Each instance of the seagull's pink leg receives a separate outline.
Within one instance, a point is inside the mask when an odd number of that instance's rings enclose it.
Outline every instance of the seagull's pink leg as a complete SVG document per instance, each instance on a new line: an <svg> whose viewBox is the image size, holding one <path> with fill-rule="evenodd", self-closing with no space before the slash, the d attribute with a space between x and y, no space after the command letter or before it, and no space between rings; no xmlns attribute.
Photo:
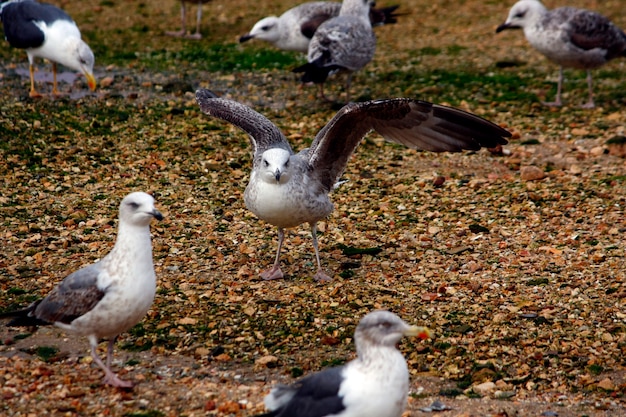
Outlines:
<svg viewBox="0 0 626 417"><path fill-rule="evenodd" d="M562 86L563 80L563 67L560 67L559 72L559 76L557 86L557 90L556 97L554 102L542 102L543 105L556 107L561 106L562 106L561 97Z"/></svg>
<svg viewBox="0 0 626 417"><path fill-rule="evenodd" d="M284 238L284 229L279 227L278 230L278 247L275 259L274 265L269 269L260 273L260 277L266 280L283 279L284 275L280 267L279 262L280 254Z"/></svg>
<svg viewBox="0 0 626 417"><path fill-rule="evenodd" d="M198 40L202 38L202 36L200 32L200 28L202 15L202 1L198 0L197 10L197 14L196 31L193 35L188 35L187 38L192 39Z"/></svg>
<svg viewBox="0 0 626 417"><path fill-rule="evenodd" d="M317 231L317 223L315 222L311 224L311 231L313 243L318 269L315 275L314 274L314 279L318 281L330 281L333 279L325 273L322 268L319 254L317 236L316 237Z"/></svg>
<svg viewBox="0 0 626 417"><path fill-rule="evenodd" d="M581 107L585 109L591 109L595 107L595 105L593 97L593 82L591 72L591 70L587 70L587 77L588 91L589 97L588 102L582 105Z"/></svg>
<svg viewBox="0 0 626 417"><path fill-rule="evenodd" d="M113 352L113 346L116 338L109 339L107 355L107 362L106 366L96 352L98 341L95 336L89 336L89 339L91 347L91 356L101 369L106 373L102 383L121 388L133 388L133 383L129 381L125 381L121 379L110 369L111 359Z"/></svg>
<svg viewBox="0 0 626 417"><path fill-rule="evenodd" d="M169 36L182 37L186 35L186 9L185 0L181 0L181 30L179 31L167 31L165 34Z"/></svg>

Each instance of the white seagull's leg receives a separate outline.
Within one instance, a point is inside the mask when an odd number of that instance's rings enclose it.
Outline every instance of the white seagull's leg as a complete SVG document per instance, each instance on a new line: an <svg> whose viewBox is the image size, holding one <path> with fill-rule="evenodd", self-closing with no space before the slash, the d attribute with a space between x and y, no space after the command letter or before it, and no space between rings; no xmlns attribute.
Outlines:
<svg viewBox="0 0 626 417"><path fill-rule="evenodd" d="M557 86L557 90L556 97L554 102L543 102L544 105L557 107L562 105L561 96L562 87L564 75L563 77L563 67L559 67L559 76Z"/></svg>
<svg viewBox="0 0 626 417"><path fill-rule="evenodd" d="M110 355L107 355L107 365L104 364L101 359L96 352L98 341L96 337L90 334L89 339L91 347L91 354L93 359L98 365L105 373L105 376L102 383L116 387L123 388L133 388L133 383L129 381L125 381L119 378L110 368ZM115 337L109 341L109 345L108 350L112 353Z"/></svg>
<svg viewBox="0 0 626 417"><path fill-rule="evenodd" d="M592 77L591 70L587 70L587 77L588 91L589 97L588 102L582 105L581 107L586 109L590 109L595 107L594 99L593 98L593 82Z"/></svg>
<svg viewBox="0 0 626 417"><path fill-rule="evenodd" d="M314 279L318 281L330 281L333 279L326 274L322 268L319 253L317 237L317 222L311 223L311 230L313 245L315 253L318 269L315 275L314 274Z"/></svg>
<svg viewBox="0 0 626 417"><path fill-rule="evenodd" d="M200 32L200 28L202 16L202 1L198 0L197 9L197 14L196 19L197 17L196 26L196 30L194 34L193 35L189 35L188 38L195 39L201 39L202 37L201 33Z"/></svg>
<svg viewBox="0 0 626 417"><path fill-rule="evenodd" d="M185 0L181 0L181 30L177 31L168 31L167 30L166 35L172 36L181 37L185 36L186 32L186 9Z"/></svg>
<svg viewBox="0 0 626 417"><path fill-rule="evenodd" d="M280 267L279 260L282 246L284 239L284 229L279 227L278 230L278 246L274 264L271 268L267 270L260 273L259 276L265 280L283 279L284 275Z"/></svg>

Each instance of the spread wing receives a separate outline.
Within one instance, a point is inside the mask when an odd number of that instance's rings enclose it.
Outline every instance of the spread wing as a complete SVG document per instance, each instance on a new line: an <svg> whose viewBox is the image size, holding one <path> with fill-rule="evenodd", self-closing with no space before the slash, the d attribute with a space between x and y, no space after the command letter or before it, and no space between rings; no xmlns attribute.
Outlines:
<svg viewBox="0 0 626 417"><path fill-rule="evenodd" d="M234 101L220 98L210 91L205 89L200 89L196 91L196 98L201 110L205 113L226 121L238 127L248 133L253 154L255 159L265 151L270 148L281 148L293 153L292 149L281 131L268 119L264 116L244 105Z"/></svg>
<svg viewBox="0 0 626 417"><path fill-rule="evenodd" d="M343 107L317 135L308 151L309 163L323 185L331 189L345 169L348 160L362 139L370 130L374 130L389 141L401 144L411 148L436 152L458 152L464 150L477 150L483 147L492 147L507 143L506 137L511 137L510 132L480 117L461 110L418 100L399 98L397 99L379 100L360 103L351 103Z"/></svg>

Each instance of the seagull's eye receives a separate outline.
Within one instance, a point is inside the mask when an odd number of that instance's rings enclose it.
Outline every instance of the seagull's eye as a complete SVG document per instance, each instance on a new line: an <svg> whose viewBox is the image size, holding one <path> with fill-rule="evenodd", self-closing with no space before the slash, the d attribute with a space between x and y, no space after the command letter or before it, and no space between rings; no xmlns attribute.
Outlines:
<svg viewBox="0 0 626 417"><path fill-rule="evenodd" d="M269 168L269 162L267 160L263 160L263 166L267 168L268 166Z"/></svg>
<svg viewBox="0 0 626 417"><path fill-rule="evenodd" d="M137 210L138 209L140 205L138 203L134 202L129 202L128 204L133 210Z"/></svg>
<svg viewBox="0 0 626 417"><path fill-rule="evenodd" d="M524 17L526 13L526 11L521 11L517 13L513 16L516 18L519 18L520 19Z"/></svg>
<svg viewBox="0 0 626 417"><path fill-rule="evenodd" d="M264 26L262 26L261 29L263 31L268 31L270 30L272 26L268 25Z"/></svg>
<svg viewBox="0 0 626 417"><path fill-rule="evenodd" d="M378 325L382 328L386 329L390 327L391 327L391 323L387 321L381 323Z"/></svg>

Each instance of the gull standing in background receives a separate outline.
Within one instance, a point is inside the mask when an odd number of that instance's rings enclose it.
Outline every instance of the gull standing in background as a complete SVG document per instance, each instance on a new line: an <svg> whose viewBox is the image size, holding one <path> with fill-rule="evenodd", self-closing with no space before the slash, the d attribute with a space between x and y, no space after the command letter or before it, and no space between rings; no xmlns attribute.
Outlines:
<svg viewBox="0 0 626 417"><path fill-rule="evenodd" d="M135 192L126 196L120 204L118 233L115 245L111 252L99 261L76 271L68 276L44 298L36 301L26 308L22 310L0 314L0 318L15 317L7 326L33 326L53 324L70 333L87 337L90 343L92 358L105 373L104 383L116 387L129 388L133 386L132 382L122 380L110 369L115 341L118 335L130 329L143 318L152 304L156 290L156 277L153 264L150 231L150 223L152 219L162 220L163 216L154 206L154 197L142 192ZM106 365L96 352L99 340L103 338L109 338Z"/></svg>
<svg viewBox="0 0 626 417"><path fill-rule="evenodd" d="M562 106L561 97L564 67L587 70L588 96L588 101L581 107L586 108L594 108L593 90L591 70L599 67L611 60L618 57L626 57L626 34L601 14L587 10L570 7L561 7L548 11L544 5L538 0L520 0L510 10L507 20L496 29L496 33L509 29L523 29L526 38L531 45L549 59L560 66L557 88L556 98L554 102L544 102L547 106Z"/></svg>
<svg viewBox="0 0 626 417"><path fill-rule="evenodd" d="M292 228L306 222L310 225L318 270L313 278L319 281L332 280L322 269L319 255L316 228L317 222L330 214L334 207L328 196L343 173L350 157L362 139L369 131L374 130L388 140L411 148L436 152L458 152L462 150L477 150L484 146L489 148L508 143L504 137L511 137L510 132L480 117L457 109L434 104L425 101L400 98L347 104L319 131L310 147L295 154L281 131L268 119L250 108L235 101L219 98L208 90L201 89L196 92L196 99L203 112L231 123L248 133L253 155L253 168L244 195L245 206L258 217L278 228L278 247L273 267L259 275L265 280L278 279L284 277L279 261L285 228Z"/></svg>
<svg viewBox="0 0 626 417"><path fill-rule="evenodd" d="M25 49L28 56L29 64L31 88L29 93L31 97L42 97L35 89L34 74L34 62L37 57L52 61L53 79L52 95L60 95L57 86L57 63L80 72L85 75L90 90L94 91L96 87L96 81L93 75L94 57L93 53L89 47L81 38L81 34L76 24L67 13L55 6L28 0L11 0L0 5L0 19L3 23L5 38L11 46L21 49Z"/></svg>
<svg viewBox="0 0 626 417"><path fill-rule="evenodd" d="M242 43L254 39L265 41L282 50L307 53L310 41L319 26L329 19L339 15L342 3L329 1L315 1L301 4L286 11L279 16L268 16L255 23L249 33L240 37L239 41ZM396 6L380 8L370 7L369 18L373 27L397 22Z"/></svg>
<svg viewBox="0 0 626 417"><path fill-rule="evenodd" d="M197 4L196 25L196 30L194 34L188 34L186 27L186 3L190 3L193 1L187 0L181 0L181 29L178 31L169 31L165 33L170 36L181 37L198 40L202 38L200 31L200 27L202 18L202 5L212 0L194 0Z"/></svg>
<svg viewBox="0 0 626 417"><path fill-rule="evenodd" d="M343 0L339 15L324 22L316 30L309 44L306 64L292 70L296 73L304 73L301 78L302 82L319 84L321 97L328 100L324 93L323 86L329 74L340 71L347 71L346 90L347 102L350 102L350 89L352 74L366 65L372 60L376 47L376 38L373 32L369 17L369 11L372 4L370 0Z"/></svg>

